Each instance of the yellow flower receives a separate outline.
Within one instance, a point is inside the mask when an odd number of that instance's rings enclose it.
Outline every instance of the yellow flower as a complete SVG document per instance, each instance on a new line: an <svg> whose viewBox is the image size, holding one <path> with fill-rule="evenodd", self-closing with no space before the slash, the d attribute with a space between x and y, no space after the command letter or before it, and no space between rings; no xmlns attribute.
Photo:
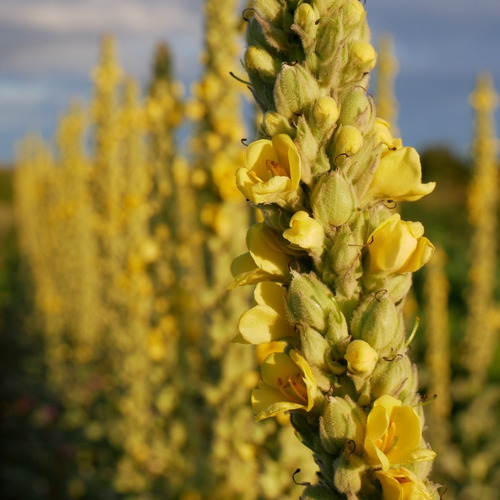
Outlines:
<svg viewBox="0 0 500 500"><path fill-rule="evenodd" d="M313 254L319 255L322 253L323 249L325 235L324 230L321 224L311 217L304 211L299 211L294 214L290 221L290 229L284 230L283 237L293 244Z"/></svg>
<svg viewBox="0 0 500 500"><path fill-rule="evenodd" d="M257 305L244 313L240 318L238 325L239 334L232 341L236 342L250 344L262 344L276 341L285 338L294 336L294 329L286 319L287 309L286 311L285 290L280 284L272 282L262 282L257 284L254 295Z"/></svg>
<svg viewBox="0 0 500 500"><path fill-rule="evenodd" d="M359 375L369 375L373 370L378 360L378 353L366 342L362 340L354 340L347 346L345 358L348 363L348 370L353 373Z"/></svg>
<svg viewBox="0 0 500 500"><path fill-rule="evenodd" d="M383 199L390 199L396 201L416 201L434 190L436 183L430 182L425 184L421 183L422 173L419 153L412 147L402 147L401 139L393 139L389 131L389 124L383 120L377 119L375 127L376 132L382 144L382 150L380 162L375 172L366 197L369 201Z"/></svg>
<svg viewBox="0 0 500 500"><path fill-rule="evenodd" d="M370 258L369 268L371 272L383 271L389 273L399 273L414 272L421 268L431 257L434 251L434 247L428 239L423 237L424 229L421 223L401 221L400 214L395 214L378 226L369 238L368 250Z"/></svg>
<svg viewBox="0 0 500 500"><path fill-rule="evenodd" d="M291 205L298 197L297 192L299 185L301 173L301 161L296 147L291 138L285 134L278 134L270 140L263 139L252 143L247 148L245 158L245 167L236 170L236 184L245 197L255 203L260 204L276 203L281 206Z"/></svg>
<svg viewBox="0 0 500 500"><path fill-rule="evenodd" d="M411 463L432 460L436 457L432 450L419 447L422 439L420 418L412 407L403 406L400 401L388 395L384 395L376 400L372 409L368 415L365 434L364 447L365 461L370 465L387 470L392 467Z"/></svg>
<svg viewBox="0 0 500 500"><path fill-rule="evenodd" d="M384 500L432 500L432 496L427 489L424 484L415 474L408 470L403 468L398 468L387 471L377 471L376 475L382 486Z"/></svg>
<svg viewBox="0 0 500 500"><path fill-rule="evenodd" d="M257 389L253 389L251 401L257 421L274 416L280 413L292 410L302 409L308 412L313 408L317 389L311 370L306 360L292 349L289 354L281 353L273 353L268 356L261 367L261 380Z"/></svg>
<svg viewBox="0 0 500 500"><path fill-rule="evenodd" d="M278 235L271 229L262 223L258 223L251 226L247 233L247 237L246 241L249 252L234 259L231 266L231 271L235 279L229 288L237 286L258 283L262 281L286 281L290 278L289 265L291 257L286 254L287 250L279 239Z"/></svg>

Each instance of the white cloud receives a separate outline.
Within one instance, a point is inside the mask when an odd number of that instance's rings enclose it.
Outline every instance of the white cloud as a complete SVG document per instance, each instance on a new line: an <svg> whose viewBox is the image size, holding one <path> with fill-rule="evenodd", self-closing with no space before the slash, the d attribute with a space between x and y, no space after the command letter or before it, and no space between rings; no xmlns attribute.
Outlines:
<svg viewBox="0 0 500 500"><path fill-rule="evenodd" d="M98 34L104 31L110 30L129 33L142 34L167 30L177 31L182 30L193 16L193 5L199 2L171 0L167 2L132 0L80 0L76 1L60 0L25 0L21 2L1 2L0 7L0 16L3 24L8 24L19 28L44 31L53 34L68 34L73 36L81 34Z"/></svg>

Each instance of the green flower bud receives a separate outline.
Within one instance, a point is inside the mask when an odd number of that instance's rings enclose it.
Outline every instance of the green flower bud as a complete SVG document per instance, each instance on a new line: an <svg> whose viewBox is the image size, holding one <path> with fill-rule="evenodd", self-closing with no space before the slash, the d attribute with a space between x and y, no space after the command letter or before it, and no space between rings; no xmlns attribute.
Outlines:
<svg viewBox="0 0 500 500"><path fill-rule="evenodd" d="M288 305L293 317L292 322L294 321L311 327L322 333L326 331L328 324L329 311L333 308L338 307L329 288L320 281L314 273L306 274L301 274L292 270L292 281L289 287L288 294Z"/></svg>
<svg viewBox="0 0 500 500"><path fill-rule="evenodd" d="M363 475L365 474L367 467L364 461L359 457L353 453L347 456L345 452L340 459L336 463L334 480L334 484L338 491L347 495L353 498L357 498L356 494L361 490Z"/></svg>
<svg viewBox="0 0 500 500"><path fill-rule="evenodd" d="M336 155L345 154L349 156L353 155L359 152L363 145L363 137L359 129L350 125L342 125L335 134L334 142L335 140L335 151Z"/></svg>
<svg viewBox="0 0 500 500"><path fill-rule="evenodd" d="M254 7L257 14L252 17L247 24L247 35L248 45L258 45L271 47L281 52L285 52L288 48L288 35L280 28L279 18L285 12L281 4L278 0L256 0Z"/></svg>
<svg viewBox="0 0 500 500"><path fill-rule="evenodd" d="M245 53L245 64L246 68L249 73L255 73L263 80L271 83L275 80L281 66L281 62L279 59L275 58L266 50L260 47L250 46Z"/></svg>
<svg viewBox="0 0 500 500"><path fill-rule="evenodd" d="M331 233L332 227L337 227L346 223L350 218L354 210L355 202L350 185L340 173L334 171L325 173L316 184L311 195L311 204L314 216L323 226L327 234Z"/></svg>
<svg viewBox="0 0 500 500"><path fill-rule="evenodd" d="M319 95L319 89L317 81L309 72L306 68L297 64L293 66L289 65L284 65L277 78L274 90L274 98L276 105L276 110L290 121L295 115L299 115L316 100Z"/></svg>
<svg viewBox="0 0 500 500"><path fill-rule="evenodd" d="M335 82L340 76L339 71L342 65L346 50L342 43L344 35L343 25L341 21L328 16L320 18L316 36L316 43L314 49L314 53L317 57L316 72L319 81L322 86L335 86Z"/></svg>
<svg viewBox="0 0 500 500"><path fill-rule="evenodd" d="M371 374L378 360L378 353L366 342L362 340L354 340L347 346L345 358L348 363L348 370L355 375L368 376Z"/></svg>
<svg viewBox="0 0 500 500"><path fill-rule="evenodd" d="M285 210L281 207L275 204L262 204L258 206L260 210L264 219L265 225L275 230L276 232L281 233L289 228L290 218L291 220L290 213Z"/></svg>
<svg viewBox="0 0 500 500"><path fill-rule="evenodd" d="M413 378L413 370L411 367L411 362L406 361L407 356L403 356L394 353L391 357L387 356L378 363L370 378L371 384L371 395L374 400L386 394L398 398L408 382L409 377Z"/></svg>
<svg viewBox="0 0 500 500"><path fill-rule="evenodd" d="M364 131L360 124L361 117L365 116L367 113L371 113L371 108L369 99L367 96L365 91L359 88L356 88L341 95L339 101L341 104L340 114L338 122L344 125L355 125Z"/></svg>
<svg viewBox="0 0 500 500"><path fill-rule="evenodd" d="M362 409L358 406L347 396L345 398L337 397L330 397L320 420L320 436L323 447L329 452L333 454L338 454L339 450L346 445L348 441L354 441L357 450L361 449L364 437L366 422L366 416Z"/></svg>
<svg viewBox="0 0 500 500"><path fill-rule="evenodd" d="M366 342L377 351L381 351L388 346L392 345L397 336L400 331L400 315L396 307L390 298L385 295L375 294L369 296L355 311L351 320L350 330L354 339L360 339Z"/></svg>
<svg viewBox="0 0 500 500"><path fill-rule="evenodd" d="M272 137L276 135L284 133L294 137L295 131L286 119L281 115L274 111L270 111L265 114L263 120L263 128L265 132L268 136Z"/></svg>
<svg viewBox="0 0 500 500"><path fill-rule="evenodd" d="M319 18L318 26L317 30L315 51L322 63L331 62L335 55L340 42L344 35L342 22L331 18Z"/></svg>
<svg viewBox="0 0 500 500"><path fill-rule="evenodd" d="M254 0L253 6L259 14L262 17L274 23L276 23L283 9L282 3L278 0Z"/></svg>
<svg viewBox="0 0 500 500"><path fill-rule="evenodd" d="M329 252L328 259L325 267L333 270L338 275L345 274L347 270L352 268L355 262L359 260L359 266L361 256L360 247L363 243L357 240L353 231L348 225L342 225L336 232L334 242ZM356 219L352 221L352 225L356 224ZM319 215L314 217L319 219Z"/></svg>
<svg viewBox="0 0 500 500"><path fill-rule="evenodd" d="M412 273L407 273L387 275L387 274L383 272L381 273L365 273L363 276L363 285L366 290L370 292L374 292L380 290L387 290L387 296L395 303L399 303L407 294L412 284Z"/></svg>
<svg viewBox="0 0 500 500"><path fill-rule="evenodd" d="M301 334L301 350L308 363L312 367L317 367L328 372L328 368L325 362L325 358L330 349L328 341L318 332L314 328L306 327Z"/></svg>
<svg viewBox="0 0 500 500"><path fill-rule="evenodd" d="M407 379L399 395L399 399L406 405L415 405L418 401L417 390L418 392L418 379L417 368L411 361L409 357L405 355L401 360L406 379Z"/></svg>
<svg viewBox="0 0 500 500"><path fill-rule="evenodd" d="M329 312L327 321L328 325L325 337L331 345L331 359L338 360L343 359L346 347L348 344L350 339L348 329L347 322L345 317L337 303L335 301L335 307L332 307Z"/></svg>
<svg viewBox="0 0 500 500"><path fill-rule="evenodd" d="M319 141L313 134L304 116L300 116L297 122L296 143L299 150L302 161L301 172L301 180L308 185L311 183L312 177L311 168L315 166L317 155L318 155Z"/></svg>

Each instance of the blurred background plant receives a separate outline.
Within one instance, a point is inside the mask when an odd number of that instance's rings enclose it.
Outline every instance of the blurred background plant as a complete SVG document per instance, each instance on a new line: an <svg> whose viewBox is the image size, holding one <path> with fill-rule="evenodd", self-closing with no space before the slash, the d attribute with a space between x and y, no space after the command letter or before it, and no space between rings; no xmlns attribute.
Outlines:
<svg viewBox="0 0 500 500"><path fill-rule="evenodd" d="M249 299L241 290L226 296L229 262L245 243L240 233L251 216L233 193L232 172L241 165L241 138L254 136L252 124L247 131L240 111L246 87L227 76L230 71L238 72L240 19L237 2L206 0L204 72L186 105L182 88L174 76L168 47L158 44L146 90L120 68L113 37L103 38L100 60L92 74L93 94L91 103L76 102L60 118L55 139L50 144L33 134L17 147L16 168L0 170L0 251L1 460L1 498L60 499L78 498L107 499L296 498L300 491L291 477L301 467L300 481L314 481L314 470L304 470L311 461L286 421L254 423L249 405L244 403L257 380L246 374L264 355L226 342L237 333L235 316ZM438 398L427 406L430 441L438 453L433 479L448 486L451 498L495 499L500 486L499 398L500 356L497 346L499 288L496 240L498 207L497 142L493 115L496 99L491 79L483 75L471 100L476 116L472 161L445 146L431 146L422 155L424 181L437 180L436 193L402 210L407 220L422 220L429 238L443 249L432 261L427 274L415 274L416 296L407 309L410 323L417 314L426 333L414 342L413 359L421 364L422 392ZM376 98L381 115L395 125L397 113L394 78L398 66L387 37L380 43ZM186 113L190 121L191 150L181 155L179 133ZM451 400L443 396L451 386Z"/></svg>

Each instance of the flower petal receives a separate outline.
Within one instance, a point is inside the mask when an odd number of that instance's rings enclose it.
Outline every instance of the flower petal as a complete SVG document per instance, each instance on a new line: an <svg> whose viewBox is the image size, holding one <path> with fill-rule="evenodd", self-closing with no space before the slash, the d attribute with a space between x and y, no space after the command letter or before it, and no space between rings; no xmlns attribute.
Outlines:
<svg viewBox="0 0 500 500"><path fill-rule="evenodd" d="M397 201L416 201L433 191L435 187L435 182L423 184L421 181L422 175L420 158L416 150L410 147L404 147L395 151L391 151L383 155L377 168L374 174L372 183L369 189L371 199L381 199L388 198Z"/></svg>
<svg viewBox="0 0 500 500"><path fill-rule="evenodd" d="M272 388L261 382L258 388L252 391L251 400L253 409L256 414L256 420L259 421L276 415L283 412L303 408L305 407L298 403L290 401L283 401L284 397L282 393L276 389Z"/></svg>
<svg viewBox="0 0 500 500"><path fill-rule="evenodd" d="M241 337L247 342L253 344L261 344L280 340L287 337L293 336L294 331L286 319L278 313L272 308L266 305L258 305L242 314L239 320L238 327Z"/></svg>
<svg viewBox="0 0 500 500"><path fill-rule="evenodd" d="M254 297L258 305L267 305L283 316L287 315L286 314L285 289L280 284L273 282L262 282L257 285L254 292Z"/></svg>

